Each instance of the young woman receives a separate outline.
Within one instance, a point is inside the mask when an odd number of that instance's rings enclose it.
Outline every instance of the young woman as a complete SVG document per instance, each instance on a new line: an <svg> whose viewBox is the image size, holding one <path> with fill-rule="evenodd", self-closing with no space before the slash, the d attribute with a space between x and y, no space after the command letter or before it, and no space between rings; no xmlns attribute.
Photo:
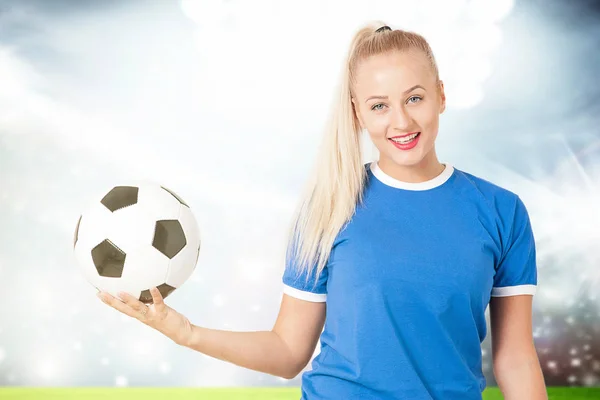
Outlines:
<svg viewBox="0 0 600 400"><path fill-rule="evenodd" d="M291 227L283 283L283 297L278 317L272 331L234 332L198 327L164 303L158 290L152 289L154 304L147 306L125 293L119 299L100 294L105 302L168 336L177 343L239 366L287 378L295 377L309 364L319 338L322 350L302 377L302 399L480 399L487 383L482 372L481 343L486 335L485 309L490 305L494 374L506 399L547 399L546 390L532 336L532 299L537 287L536 256L534 239L528 213L521 199L512 192L438 160L435 147L440 115L445 109L444 89L431 48L422 36L378 23L360 28L351 43L317 163ZM361 162L360 135L365 130L380 153L379 160L365 165Z"/></svg>

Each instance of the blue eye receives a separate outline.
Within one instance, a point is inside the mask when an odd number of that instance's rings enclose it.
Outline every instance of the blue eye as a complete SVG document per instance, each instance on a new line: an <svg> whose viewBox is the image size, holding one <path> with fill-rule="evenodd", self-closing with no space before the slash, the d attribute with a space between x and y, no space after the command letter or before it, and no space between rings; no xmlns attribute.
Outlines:
<svg viewBox="0 0 600 400"><path fill-rule="evenodd" d="M376 111L378 111L382 109L380 108L376 108L379 106L383 106L384 104L382 103L380 103L375 105L370 109ZM409 103L411 99L419 99L420 102L422 99L422 97L418 96L411 96L409 99ZM412 103L416 103L418 101L416 101Z"/></svg>

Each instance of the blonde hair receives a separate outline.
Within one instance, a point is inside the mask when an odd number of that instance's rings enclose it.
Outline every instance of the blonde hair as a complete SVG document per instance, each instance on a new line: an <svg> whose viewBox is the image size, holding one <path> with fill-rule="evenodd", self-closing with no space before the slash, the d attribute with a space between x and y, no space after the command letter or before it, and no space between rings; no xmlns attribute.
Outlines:
<svg viewBox="0 0 600 400"><path fill-rule="evenodd" d="M287 258L292 260L298 275L305 273L307 282L315 271L315 287L321 273L326 265L334 242L339 232L354 214L357 204L362 204L367 174L361 158L360 139L361 127L355 114L352 99L354 95L353 85L356 81L356 71L360 62L372 56L397 51L405 52L411 50L420 51L427 57L436 81L439 82L438 68L431 49L424 37L416 33L398 29L375 32L379 28L387 24L374 20L357 30L352 40L343 65L341 75L325 127L322 141L318 151L317 157L289 230L289 237L287 245Z"/></svg>

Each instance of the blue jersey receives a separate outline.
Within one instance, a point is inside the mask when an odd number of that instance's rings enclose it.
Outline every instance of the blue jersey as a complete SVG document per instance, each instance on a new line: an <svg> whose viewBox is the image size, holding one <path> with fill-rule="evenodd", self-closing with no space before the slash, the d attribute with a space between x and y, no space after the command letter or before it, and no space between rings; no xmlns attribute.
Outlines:
<svg viewBox="0 0 600 400"><path fill-rule="evenodd" d="M366 164L367 178L363 203L336 237L328 261L315 286L315 274L298 276L289 251L283 276L284 293L305 300L326 303L326 321L320 339L321 351L312 361L312 368L302 374L302 400L350 399L481 400L487 382L482 372L481 343L486 336L485 312L491 296L534 295L537 287L536 254L533 234L528 213L521 199L515 193L446 164L443 172L433 179L418 183L401 182L386 174L375 163Z"/></svg>

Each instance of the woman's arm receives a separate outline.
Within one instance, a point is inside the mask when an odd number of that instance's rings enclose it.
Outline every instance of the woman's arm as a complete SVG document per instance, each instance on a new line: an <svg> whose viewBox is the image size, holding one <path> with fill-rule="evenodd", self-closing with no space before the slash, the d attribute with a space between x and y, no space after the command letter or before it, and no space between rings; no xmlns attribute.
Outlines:
<svg viewBox="0 0 600 400"><path fill-rule="evenodd" d="M160 293L156 288L151 288L153 304L149 307L127 293L120 293L119 297L114 297L107 293L99 292L98 297L104 302L119 311L159 331L176 343L193 349L215 358L246 368L289 379L293 378L307 365L314 351L324 324L326 307L325 302L313 302L303 300L284 294L282 300L278 317L272 331L237 332L211 329L194 325L184 316L165 304Z"/></svg>
<svg viewBox="0 0 600 400"><path fill-rule="evenodd" d="M548 396L542 371L535 349L527 354L520 354L521 359L513 364L508 364L504 367L494 366L494 375L505 400L519 400L523 399L538 400L547 400Z"/></svg>
<svg viewBox="0 0 600 400"><path fill-rule="evenodd" d="M519 400L523 399L538 400L548 400L547 392L543 375L534 344L532 332L532 295L516 295L502 297L492 297L489 304L490 308L490 317L492 336L492 347L494 374L499 387L506 400Z"/></svg>
<svg viewBox="0 0 600 400"><path fill-rule="evenodd" d="M276 323L271 331L239 332L209 329L193 325L190 334L181 344L185 346L210 356L245 368L289 379L295 378L307 364L314 353L319 337L324 325L325 315L325 302L313 302L297 299L284 293Z"/></svg>

